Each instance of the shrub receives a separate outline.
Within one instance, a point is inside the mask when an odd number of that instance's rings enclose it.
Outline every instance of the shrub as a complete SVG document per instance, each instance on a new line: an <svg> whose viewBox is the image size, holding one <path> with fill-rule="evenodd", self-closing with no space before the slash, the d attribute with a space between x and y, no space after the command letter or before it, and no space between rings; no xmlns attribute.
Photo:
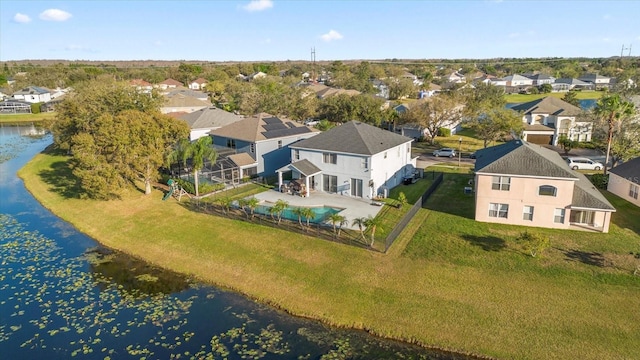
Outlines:
<svg viewBox="0 0 640 360"><path fill-rule="evenodd" d="M33 114L37 114L41 113L41 103L33 103L29 106L31 106L31 111Z"/></svg>
<svg viewBox="0 0 640 360"><path fill-rule="evenodd" d="M438 136L444 137L448 137L451 136L451 130L447 128L439 128L438 131Z"/></svg>
<svg viewBox="0 0 640 360"><path fill-rule="evenodd" d="M596 144L590 141L588 142L575 142L577 143L573 146L576 148L595 149L599 148L598 147Z"/></svg>
<svg viewBox="0 0 640 360"><path fill-rule="evenodd" d="M607 189L608 181L608 175L606 175L601 173L597 173L589 176L588 177L594 186L600 189Z"/></svg>
<svg viewBox="0 0 640 360"><path fill-rule="evenodd" d="M523 247L525 251L529 253L532 257L536 257L538 254L542 254L542 252L550 246L550 240L548 236L536 233L531 233L527 231L523 231L517 238L518 241L524 242Z"/></svg>

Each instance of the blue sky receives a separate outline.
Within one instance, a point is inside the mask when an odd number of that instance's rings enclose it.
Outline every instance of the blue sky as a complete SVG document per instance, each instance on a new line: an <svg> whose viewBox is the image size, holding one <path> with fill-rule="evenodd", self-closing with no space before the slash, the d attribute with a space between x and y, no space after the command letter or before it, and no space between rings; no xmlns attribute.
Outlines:
<svg viewBox="0 0 640 360"><path fill-rule="evenodd" d="M167 0L145 1L25 1L1 0L0 5L0 60L47 59L90 60L187 60L222 61L309 60L311 47L315 47L317 60L377 59L444 59L510 57L606 57L620 55L623 43L626 49L632 44L631 56L640 54L640 1L578 1L460 0L438 1L389 1L319 0L171 1Z"/></svg>

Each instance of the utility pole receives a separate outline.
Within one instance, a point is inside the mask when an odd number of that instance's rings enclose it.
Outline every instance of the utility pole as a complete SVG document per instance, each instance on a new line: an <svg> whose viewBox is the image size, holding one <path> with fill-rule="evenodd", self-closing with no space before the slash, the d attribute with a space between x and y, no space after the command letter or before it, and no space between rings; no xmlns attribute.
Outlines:
<svg viewBox="0 0 640 360"><path fill-rule="evenodd" d="M316 60L316 56L315 47L312 47L311 50L312 71L311 78L311 79L314 83L316 79L316 63L315 65Z"/></svg>
<svg viewBox="0 0 640 360"><path fill-rule="evenodd" d="M623 54L624 50L629 50L629 55L630 57L631 44L629 48L625 48L624 44L623 44L621 49L621 53L620 58L623 58Z"/></svg>

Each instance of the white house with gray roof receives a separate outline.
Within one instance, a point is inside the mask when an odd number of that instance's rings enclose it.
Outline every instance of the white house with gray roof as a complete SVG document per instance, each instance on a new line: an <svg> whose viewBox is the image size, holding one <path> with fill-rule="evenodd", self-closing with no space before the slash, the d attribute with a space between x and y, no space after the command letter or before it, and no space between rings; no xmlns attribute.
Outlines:
<svg viewBox="0 0 640 360"><path fill-rule="evenodd" d="M609 177L607 190L639 207L640 207L640 157L637 157L615 167L609 170Z"/></svg>
<svg viewBox="0 0 640 360"><path fill-rule="evenodd" d="M515 140L500 145L476 151L475 176L475 217L477 221L538 227L565 229L584 229L608 233L611 216L615 209L584 175L570 169L568 165L557 152L520 140Z"/></svg>
<svg viewBox="0 0 640 360"><path fill-rule="evenodd" d="M290 145L291 151L291 163L277 170L278 174L279 186L283 185L283 172L292 171L293 178L303 183L303 192L307 197L311 191L319 191L361 198L371 199L380 195L386 195L390 189L402 183L404 177L413 176L417 160L411 156L411 144L413 139L384 130L362 122L350 121L313 137Z"/></svg>
<svg viewBox="0 0 640 360"><path fill-rule="evenodd" d="M42 103L47 102L51 100L51 94L49 90L41 87L33 86L28 87L20 90L13 93L12 97L17 100L21 100L30 103Z"/></svg>

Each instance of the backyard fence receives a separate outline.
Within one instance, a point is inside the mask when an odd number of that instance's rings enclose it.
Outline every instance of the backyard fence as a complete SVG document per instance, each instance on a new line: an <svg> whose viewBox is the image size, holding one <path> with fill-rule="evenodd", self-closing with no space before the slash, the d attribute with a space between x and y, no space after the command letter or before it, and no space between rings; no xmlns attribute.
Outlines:
<svg viewBox="0 0 640 360"><path fill-rule="evenodd" d="M385 240L385 252L387 251L402 231L408 224L418 211L419 209L423 207L427 200L436 189L443 180L443 174L441 173L435 177L434 181L431 185L415 203L412 207L396 225L388 235Z"/></svg>

